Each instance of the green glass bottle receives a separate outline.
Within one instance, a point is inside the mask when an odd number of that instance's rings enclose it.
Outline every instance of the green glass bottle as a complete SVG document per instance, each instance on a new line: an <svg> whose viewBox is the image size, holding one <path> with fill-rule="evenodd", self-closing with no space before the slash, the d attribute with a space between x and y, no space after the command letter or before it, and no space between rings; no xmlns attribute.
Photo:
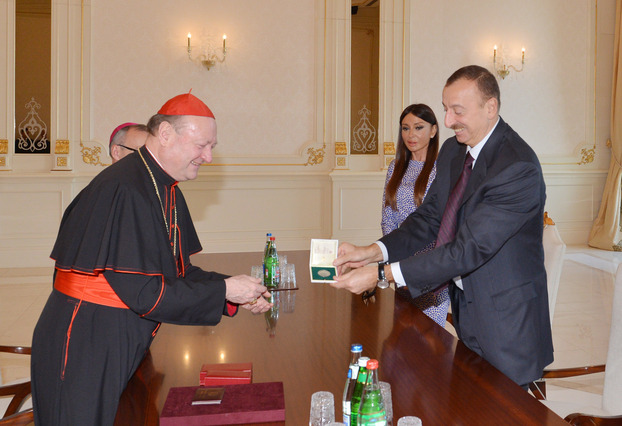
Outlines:
<svg viewBox="0 0 622 426"><path fill-rule="evenodd" d="M280 297L278 292L273 292L270 297L268 301L274 305L265 313L266 325L266 330L271 338L276 337L276 328L279 317L279 297Z"/></svg>
<svg viewBox="0 0 622 426"><path fill-rule="evenodd" d="M369 361L369 357L360 357L358 362L359 368L356 384L355 384L351 399L351 404L350 425L357 425L359 408L363 391L367 378L367 362Z"/></svg>
<svg viewBox="0 0 622 426"><path fill-rule="evenodd" d="M264 260L264 285L269 288L276 288L279 286L280 278L280 272L278 254L276 246L275 237L270 237L270 241L268 246L266 250L266 254Z"/></svg>
<svg viewBox="0 0 622 426"><path fill-rule="evenodd" d="M374 359L368 361L367 366L368 373L359 408L358 415L358 425L363 426L387 426L386 412L382 395L378 379L378 361Z"/></svg>

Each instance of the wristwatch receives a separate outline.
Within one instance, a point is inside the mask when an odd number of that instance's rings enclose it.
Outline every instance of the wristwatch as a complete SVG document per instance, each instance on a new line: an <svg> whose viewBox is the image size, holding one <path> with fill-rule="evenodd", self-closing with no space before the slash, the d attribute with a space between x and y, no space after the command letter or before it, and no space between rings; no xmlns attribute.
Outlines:
<svg viewBox="0 0 622 426"><path fill-rule="evenodd" d="M384 266L388 264L388 262L379 262L378 265L378 278L377 287L384 289L389 287L389 282L386 278L384 270Z"/></svg>

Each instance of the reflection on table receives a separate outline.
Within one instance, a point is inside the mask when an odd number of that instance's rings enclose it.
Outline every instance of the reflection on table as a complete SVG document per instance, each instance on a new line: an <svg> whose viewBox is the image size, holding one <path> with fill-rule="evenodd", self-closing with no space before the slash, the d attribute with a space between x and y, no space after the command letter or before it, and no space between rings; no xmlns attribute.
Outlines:
<svg viewBox="0 0 622 426"><path fill-rule="evenodd" d="M288 262L296 265L298 291L274 292L275 309L263 315L254 315L242 309L235 318L224 318L216 327L180 326L163 324L151 348L153 374L159 378L141 387L151 392L145 407L156 407L160 413L170 387L198 386L200 366L205 363L222 363L253 362L253 382L283 381L285 391L286 425L307 425L311 396L315 391L325 390L333 393L337 402L341 400L348 366L350 343L363 343L363 355L379 359L379 379L391 383L392 389L394 419L408 415L420 417L425 425L456 424L476 424L565 425L562 420L480 357L390 289L377 291L376 302L365 306L360 297L324 284L311 283L308 274L308 251L287 252ZM191 262L204 268L234 275L251 272L251 265L260 263L261 253L238 253L234 254L203 254L194 256ZM141 411L135 407L144 403L144 397L135 404L122 403L118 418ZM139 400L138 396L126 391L122 399ZM292 309L284 309L284 297L290 297ZM336 403L336 418L341 419L341 404ZM143 424L150 424L152 420L151 416Z"/></svg>

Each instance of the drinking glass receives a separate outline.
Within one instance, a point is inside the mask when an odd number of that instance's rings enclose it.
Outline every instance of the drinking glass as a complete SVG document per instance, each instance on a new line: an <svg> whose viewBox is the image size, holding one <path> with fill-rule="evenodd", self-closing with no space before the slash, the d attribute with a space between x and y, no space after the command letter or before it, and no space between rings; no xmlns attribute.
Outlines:
<svg viewBox="0 0 622 426"><path fill-rule="evenodd" d="M281 282L280 287L286 289L291 289L296 287L295 264L285 264L281 269ZM295 305L296 291L283 291L281 295L281 305L283 312L288 313L293 313Z"/></svg>
<svg viewBox="0 0 622 426"><path fill-rule="evenodd" d="M381 381L379 383L384 404L388 426L392 424L393 416L391 388L390 384L387 382Z"/></svg>
<svg viewBox="0 0 622 426"><path fill-rule="evenodd" d="M288 259L286 254L281 254L283 255L278 255L279 260L279 264L282 269L283 264L284 265L287 264Z"/></svg>
<svg viewBox="0 0 622 426"><path fill-rule="evenodd" d="M286 264L281 267L281 279L280 288L296 288L296 283L295 264Z"/></svg>
<svg viewBox="0 0 622 426"><path fill-rule="evenodd" d="M314 392L311 398L311 402L309 426L326 426L335 421L334 402L334 395L330 392L324 391Z"/></svg>
<svg viewBox="0 0 622 426"><path fill-rule="evenodd" d="M256 278L260 278L263 282L263 265L253 265L251 268L251 277Z"/></svg>
<svg viewBox="0 0 622 426"><path fill-rule="evenodd" d="M422 426L422 422L420 418L413 416L404 416L406 417L401 417L398 421L397 426Z"/></svg>

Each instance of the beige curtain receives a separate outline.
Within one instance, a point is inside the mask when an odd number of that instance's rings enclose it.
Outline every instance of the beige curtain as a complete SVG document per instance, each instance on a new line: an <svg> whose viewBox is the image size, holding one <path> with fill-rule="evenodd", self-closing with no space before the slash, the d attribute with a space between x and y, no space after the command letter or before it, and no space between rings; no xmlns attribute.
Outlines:
<svg viewBox="0 0 622 426"><path fill-rule="evenodd" d="M607 179L598 215L593 224L588 241L590 246L602 249L622 251L620 224L621 215L620 211L621 207L622 151L622 61L621 50L622 0L616 0L616 19L614 49L611 119L611 160Z"/></svg>

